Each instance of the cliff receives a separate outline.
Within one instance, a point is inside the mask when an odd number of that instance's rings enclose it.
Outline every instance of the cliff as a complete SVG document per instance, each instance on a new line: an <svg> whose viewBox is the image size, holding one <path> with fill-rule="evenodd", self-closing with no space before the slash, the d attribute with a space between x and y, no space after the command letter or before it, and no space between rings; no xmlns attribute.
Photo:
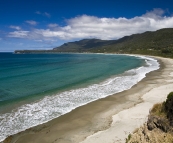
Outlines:
<svg viewBox="0 0 173 143"><path fill-rule="evenodd" d="M126 140L126 143L172 143L173 141L173 92L171 92L168 96L166 102L154 105L149 114L147 123L143 126L136 130L132 135L130 134Z"/></svg>

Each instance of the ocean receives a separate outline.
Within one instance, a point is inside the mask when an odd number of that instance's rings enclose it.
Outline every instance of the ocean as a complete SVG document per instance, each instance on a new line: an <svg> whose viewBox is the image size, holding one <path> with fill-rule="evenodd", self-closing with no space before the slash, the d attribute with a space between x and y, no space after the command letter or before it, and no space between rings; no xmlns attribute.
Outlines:
<svg viewBox="0 0 173 143"><path fill-rule="evenodd" d="M8 136L9 136L29 128L49 121L62 115L65 114L78 107L88 103L131 88L132 86L136 84L145 77L147 73L159 69L159 63L154 59L146 57L124 55L108 54L24 54L0 53L0 142Z"/></svg>

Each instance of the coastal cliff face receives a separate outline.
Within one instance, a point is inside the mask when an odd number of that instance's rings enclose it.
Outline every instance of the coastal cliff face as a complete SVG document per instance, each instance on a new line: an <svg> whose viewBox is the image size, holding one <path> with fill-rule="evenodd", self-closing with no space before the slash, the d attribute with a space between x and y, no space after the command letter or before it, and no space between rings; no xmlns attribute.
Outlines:
<svg viewBox="0 0 173 143"><path fill-rule="evenodd" d="M126 140L126 143L172 143L173 141L173 92L171 92L168 96L166 102L161 103L159 104L155 104L149 114L147 123L143 126L138 129L131 135L130 134Z"/></svg>

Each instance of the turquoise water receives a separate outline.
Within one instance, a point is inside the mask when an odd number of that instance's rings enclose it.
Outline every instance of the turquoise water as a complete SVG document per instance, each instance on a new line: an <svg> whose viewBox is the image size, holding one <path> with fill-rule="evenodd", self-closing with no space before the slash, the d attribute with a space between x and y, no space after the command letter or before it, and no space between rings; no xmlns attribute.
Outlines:
<svg viewBox="0 0 173 143"><path fill-rule="evenodd" d="M126 56L111 55L75 54L20 54L4 53L0 55L0 105L3 109L2 105L10 103L15 101L26 100L26 99L31 100L35 98L46 95L52 95L53 93L63 91L68 89L77 88L102 81L112 76L112 75L119 74L127 70L135 68L141 66L144 60Z"/></svg>
<svg viewBox="0 0 173 143"><path fill-rule="evenodd" d="M151 59L122 55L94 54L22 54L0 53L0 135L0 140L4 139L7 136L48 121L69 112L73 109L98 99L103 98L109 95L123 91L128 89L145 77L145 74L151 71L158 69L158 64L156 60Z"/></svg>

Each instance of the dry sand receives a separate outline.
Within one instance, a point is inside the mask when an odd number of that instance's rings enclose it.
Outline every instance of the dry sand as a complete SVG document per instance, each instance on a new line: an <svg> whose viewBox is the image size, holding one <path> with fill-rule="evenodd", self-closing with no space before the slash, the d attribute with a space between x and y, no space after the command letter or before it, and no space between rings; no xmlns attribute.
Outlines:
<svg viewBox="0 0 173 143"><path fill-rule="evenodd" d="M147 116L153 104L164 101L166 97L169 92L173 91L173 59L168 59L156 57L159 61L161 65L160 69L147 74L147 77L134 86L130 89L114 95L95 101L84 106L78 108L69 113L51 121L47 123L34 127L23 132L17 134L12 137L8 138L8 142L19 143L80 143L78 142L85 143L124 143L126 138L128 134L133 132L136 128L141 126L147 119Z"/></svg>

